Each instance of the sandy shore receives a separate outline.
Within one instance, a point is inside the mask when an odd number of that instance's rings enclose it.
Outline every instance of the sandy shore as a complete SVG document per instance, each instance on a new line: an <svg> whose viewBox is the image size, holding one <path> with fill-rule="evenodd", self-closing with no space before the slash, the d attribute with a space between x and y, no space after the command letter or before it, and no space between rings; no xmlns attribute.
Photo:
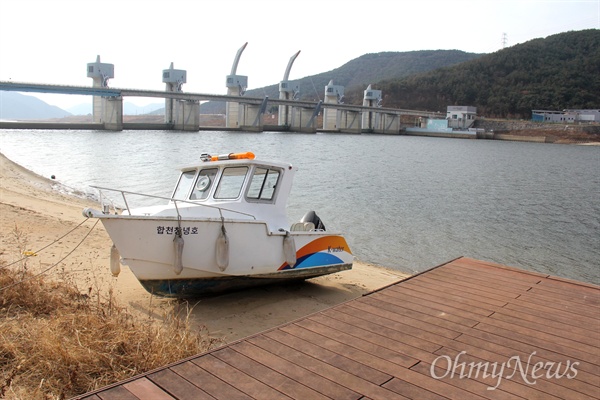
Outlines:
<svg viewBox="0 0 600 400"><path fill-rule="evenodd" d="M113 278L109 271L109 254L112 243L101 223L83 217L81 210L85 207L99 205L65 191L57 182L35 174L12 162L0 154L0 228L2 232L0 246L0 258L10 264L20 259L22 251L36 251L36 255L27 259L27 266L33 271L43 271L49 269L48 274L58 279L71 278L83 292L91 288L107 294L112 287L119 303L135 314L152 318L161 318L170 311L185 304L152 296L145 291L127 267L123 266L119 277ZM189 317L191 326L195 329L206 328L211 336L221 337L227 342L239 339L346 301L400 280L407 276L400 272L356 261L352 270L289 285L258 288L207 298L190 305Z"/></svg>

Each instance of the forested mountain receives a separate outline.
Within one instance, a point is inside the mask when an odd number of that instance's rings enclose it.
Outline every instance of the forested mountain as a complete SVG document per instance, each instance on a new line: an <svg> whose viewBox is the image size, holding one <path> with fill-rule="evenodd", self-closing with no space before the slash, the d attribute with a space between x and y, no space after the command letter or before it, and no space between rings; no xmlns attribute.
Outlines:
<svg viewBox="0 0 600 400"><path fill-rule="evenodd" d="M366 54L350 61L340 67L330 71L295 80L290 80L293 86L298 86L300 90L300 98L306 100L323 99L325 86L333 79L334 84L343 86L348 89L357 88L365 89L370 84L385 80L397 79L457 64L480 57L480 54L468 53L457 50L424 50L422 51L400 52L386 52ZM260 97L266 92L270 98L279 97L278 83L261 89L248 90L246 95Z"/></svg>
<svg viewBox="0 0 600 400"><path fill-rule="evenodd" d="M407 76L457 64L480 57L481 54L468 53L457 50L424 50L422 51L400 52L387 52L367 54L350 61L340 67L330 71L299 79L289 79L292 86L298 86L300 93L300 99L310 101L323 99L325 86L333 79L334 84L344 86L346 91L353 89L364 90L368 85L384 80L399 79ZM251 97L260 97L279 98L279 81L275 84L257 89L248 90L245 95ZM201 113L224 113L225 105L221 102L208 102L201 105ZM358 104L362 104L362 98Z"/></svg>
<svg viewBox="0 0 600 400"><path fill-rule="evenodd" d="M477 107L479 115L491 117L530 118L532 109L562 110L567 109L600 109L600 29L567 32L513 46L454 66L439 69L427 73L414 75L398 80L386 80L373 85L373 89L382 90L384 107L444 111L448 105L468 105ZM361 104L363 91L356 90L346 93L347 103Z"/></svg>

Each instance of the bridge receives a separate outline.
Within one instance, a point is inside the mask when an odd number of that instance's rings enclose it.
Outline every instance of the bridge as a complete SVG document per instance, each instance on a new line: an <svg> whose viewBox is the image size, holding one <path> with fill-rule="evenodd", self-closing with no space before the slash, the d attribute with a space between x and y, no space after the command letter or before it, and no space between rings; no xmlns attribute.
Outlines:
<svg viewBox="0 0 600 400"><path fill-rule="evenodd" d="M112 64L101 63L98 55L96 62L88 64L88 76L94 79L94 86L82 86L6 81L0 81L0 91L10 91L85 95L93 96L93 123L80 128L85 129L123 130L123 120L123 97L165 98L165 123L156 125L155 129L171 129L193 131L199 131L199 106L201 102L216 101L226 103L226 129L235 130L261 131L265 129L262 119L268 105L279 107L278 120L275 126L278 130L302 132L317 132L316 118L322 111L323 119L323 126L318 128L326 131L360 133L365 132L398 134L402 129L400 121L402 116L410 116L416 118L445 118L443 114L423 111L387 108L381 107L381 91L372 90L370 85L364 93L363 105L349 105L342 102L344 88L330 82L325 88L325 100L316 102L295 99L296 93L287 80L292 65L299 52L295 53L290 60L286 69L284 80L280 82L280 95L278 99L251 97L244 95L248 77L236 74L237 63L247 43L237 52L231 72L227 77L228 94L185 93L181 90L182 84L186 82L186 71L174 69L172 62L169 69L163 70L163 81L166 85L166 91L108 87L108 79L114 76L114 68ZM27 125L23 123L5 123L0 123L0 128L13 128ZM60 128L70 124L65 123L48 126ZM153 130L151 126L141 127Z"/></svg>

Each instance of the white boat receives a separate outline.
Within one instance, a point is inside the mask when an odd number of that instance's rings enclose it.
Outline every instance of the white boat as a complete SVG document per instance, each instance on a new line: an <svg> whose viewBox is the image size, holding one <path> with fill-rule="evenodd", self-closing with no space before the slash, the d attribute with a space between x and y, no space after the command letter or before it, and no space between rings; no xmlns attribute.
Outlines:
<svg viewBox="0 0 600 400"><path fill-rule="evenodd" d="M190 298L253 286L310 278L351 269L353 261L352 253L342 234L328 231L314 211L309 211L300 221L289 224L286 214L286 205L297 168L289 164L255 160L253 152L212 156L203 153L200 164L182 168L175 190L170 198L99 187L102 210L84 209L83 216L100 219L114 244L111 255L111 269L114 275L120 271L120 263L127 265L148 292L165 297ZM153 198L164 204L130 209L128 198L142 196ZM125 204L121 212L108 201L107 193L120 194Z"/></svg>

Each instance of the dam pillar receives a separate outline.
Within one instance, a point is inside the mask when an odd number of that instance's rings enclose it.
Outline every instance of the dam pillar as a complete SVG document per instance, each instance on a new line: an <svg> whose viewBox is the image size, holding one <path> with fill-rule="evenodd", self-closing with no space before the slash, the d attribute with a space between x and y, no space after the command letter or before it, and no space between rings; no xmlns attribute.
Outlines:
<svg viewBox="0 0 600 400"><path fill-rule="evenodd" d="M120 96L114 96L110 97L102 97L103 107L103 114L102 121L106 130L119 131L123 130L123 98Z"/></svg>
<svg viewBox="0 0 600 400"><path fill-rule="evenodd" d="M340 130L341 126L340 123L341 115L340 110L333 107L326 107L323 111L323 130ZM330 80L327 86L325 86L324 104L343 104L344 90L343 86L333 84L333 80Z"/></svg>
<svg viewBox="0 0 600 400"><path fill-rule="evenodd" d="M362 121L361 128L363 132L374 132L376 128L380 123L380 115L378 112L368 109L370 110L363 110L362 115ZM381 90L373 90L370 84L364 92L363 102L363 106L373 108L381 106L382 94Z"/></svg>
<svg viewBox="0 0 600 400"><path fill-rule="evenodd" d="M401 130L400 118L400 114L388 113L380 113L380 126L374 128L376 133L393 134L399 134Z"/></svg>
<svg viewBox="0 0 600 400"><path fill-rule="evenodd" d="M322 102L319 102L315 108L311 107L292 107L292 115L293 113L292 123L289 130L294 132L311 133L316 133L316 122L317 116L321 109Z"/></svg>
<svg viewBox="0 0 600 400"><path fill-rule="evenodd" d="M266 96L263 101L260 105L250 104L243 104L240 110L240 129L244 131L258 132L262 132L264 129L263 116L266 111L268 102L268 96Z"/></svg>
<svg viewBox="0 0 600 400"><path fill-rule="evenodd" d="M87 77L93 78L93 87L103 88L107 88L109 79L114 78L114 64L102 63L100 60L100 55L97 55L97 58L95 62L87 64ZM93 123L102 123L104 114L104 101L105 97L99 96L93 96Z"/></svg>
<svg viewBox="0 0 600 400"><path fill-rule="evenodd" d="M248 83L248 76L237 75L237 68L241 55L248 43L246 42L237 52L232 66L231 73L226 77L227 95L232 96L243 96L246 90ZM245 119L243 105L238 102L228 101L226 104L226 128L239 128Z"/></svg>
<svg viewBox="0 0 600 400"><path fill-rule="evenodd" d="M185 70L174 69L174 65L172 61L168 69L163 70L162 80L165 85L165 91L170 92L182 92L182 85L186 82L187 76ZM175 124L176 122L174 118L175 99L169 98L165 98L165 123L170 124Z"/></svg>
<svg viewBox="0 0 600 400"><path fill-rule="evenodd" d="M199 101L195 100L174 100L174 130L191 131L199 131Z"/></svg>
<svg viewBox="0 0 600 400"><path fill-rule="evenodd" d="M357 111L349 110L340 110L339 126L340 131L346 133L361 133L361 113Z"/></svg>

